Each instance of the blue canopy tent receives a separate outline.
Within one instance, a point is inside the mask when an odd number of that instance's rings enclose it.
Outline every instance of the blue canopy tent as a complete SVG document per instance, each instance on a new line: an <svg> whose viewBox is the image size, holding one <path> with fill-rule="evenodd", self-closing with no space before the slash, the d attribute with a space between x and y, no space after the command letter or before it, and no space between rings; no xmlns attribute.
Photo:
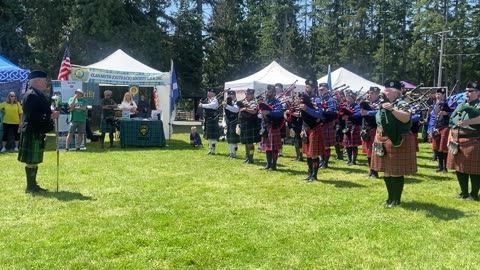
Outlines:
<svg viewBox="0 0 480 270"><path fill-rule="evenodd" d="M1 56L0 57L0 83L3 83L15 81L26 81L30 72L29 70L25 69L23 69L15 65L8 60Z"/></svg>

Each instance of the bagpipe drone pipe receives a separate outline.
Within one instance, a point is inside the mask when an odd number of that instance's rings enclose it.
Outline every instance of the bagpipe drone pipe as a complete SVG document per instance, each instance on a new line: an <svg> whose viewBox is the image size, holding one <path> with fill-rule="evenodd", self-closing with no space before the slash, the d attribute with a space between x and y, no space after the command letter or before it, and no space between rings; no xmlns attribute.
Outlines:
<svg viewBox="0 0 480 270"><path fill-rule="evenodd" d="M282 127L284 123L284 119L283 115L278 117L275 117L271 115L263 115L262 113L262 126L266 127L270 126L273 128L278 128ZM270 112L274 110L274 107L265 102L260 102L258 105L259 111L268 111Z"/></svg>

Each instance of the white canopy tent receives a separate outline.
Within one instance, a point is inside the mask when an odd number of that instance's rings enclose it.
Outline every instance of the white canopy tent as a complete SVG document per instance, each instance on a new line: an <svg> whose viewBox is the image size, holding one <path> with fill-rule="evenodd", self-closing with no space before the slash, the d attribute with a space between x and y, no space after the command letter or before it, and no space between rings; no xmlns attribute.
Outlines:
<svg viewBox="0 0 480 270"><path fill-rule="evenodd" d="M158 95L157 105L161 112L161 118L166 139L170 137L171 109L170 107L171 91L170 73L161 72L146 65L140 62L119 49L112 54L98 62L87 66L72 65L71 70L72 72L69 77L70 80L80 80L86 83L106 84L115 85L140 86L147 86L154 87Z"/></svg>
<svg viewBox="0 0 480 270"><path fill-rule="evenodd" d="M342 85L349 86L349 89L356 91L361 91L362 94L368 91L370 87L378 87L383 90L383 86L376 83L370 81L342 67L332 72L331 73L332 87L334 88L342 86ZM328 79L328 74L318 79L318 83L326 83Z"/></svg>
<svg viewBox="0 0 480 270"><path fill-rule="evenodd" d="M225 89L229 89L237 91L237 99L241 98L245 95L245 91L250 88L251 89L255 89L255 94L258 95L262 93L266 89L268 84L282 83L285 89L295 82L296 89L293 91L298 92L303 92L305 87L305 79L292 73L285 69L275 61L273 62L261 70L247 77L233 81L227 82L225 84Z"/></svg>

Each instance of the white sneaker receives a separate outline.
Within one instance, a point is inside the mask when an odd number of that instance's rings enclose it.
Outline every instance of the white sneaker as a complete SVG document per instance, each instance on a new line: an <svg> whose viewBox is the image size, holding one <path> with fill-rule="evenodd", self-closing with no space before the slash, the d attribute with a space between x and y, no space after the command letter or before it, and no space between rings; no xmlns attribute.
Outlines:
<svg viewBox="0 0 480 270"><path fill-rule="evenodd" d="M2 152L6 152L6 148L4 147L2 147L2 150L1 148L0 152L4 153Z"/></svg>
<svg viewBox="0 0 480 270"><path fill-rule="evenodd" d="M19 150L18 146L17 148L16 146L14 149L15 152L18 152Z"/></svg>

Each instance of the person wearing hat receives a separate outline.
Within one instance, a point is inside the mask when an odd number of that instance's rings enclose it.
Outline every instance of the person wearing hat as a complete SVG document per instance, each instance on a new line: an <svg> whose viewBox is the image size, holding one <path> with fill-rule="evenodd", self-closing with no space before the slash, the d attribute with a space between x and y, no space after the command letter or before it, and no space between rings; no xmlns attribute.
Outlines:
<svg viewBox="0 0 480 270"><path fill-rule="evenodd" d="M409 105L401 97L401 85L399 81L387 81L385 84L385 90L381 98L382 102L376 117L377 127L375 139L373 145L373 154L371 164L372 169L379 172L384 172L384 179L387 190L388 197L384 204L385 208L393 208L401 204L401 200L404 184L404 176L409 175L416 174L417 170L416 151L415 140L410 130L411 126L411 115Z"/></svg>
<svg viewBox="0 0 480 270"><path fill-rule="evenodd" d="M226 101L221 102L224 109L224 119L226 127L226 138L229 148L229 154L228 158L236 158L236 154L238 149L238 144L240 141L240 137L237 133L236 130L238 122L239 109L237 103L236 96L236 92L230 89L227 93L227 97Z"/></svg>
<svg viewBox="0 0 480 270"><path fill-rule="evenodd" d="M347 152L347 166L356 165L356 162L358 154L358 146L361 145L360 130L362 119L360 112L360 108L356 102L357 94L351 90L346 90L345 92L346 104L341 113L343 112L342 119L345 120L345 128L343 131L343 139L342 144Z"/></svg>
<svg viewBox="0 0 480 270"><path fill-rule="evenodd" d="M435 172L441 172L446 173L447 169L446 165L448 152L448 147L447 145L449 132L450 130L449 126L450 116L454 110L448 106L448 102L446 100L446 92L445 88L438 88L435 95L436 101L433 105L431 112L430 110L429 119L428 130L427 130L429 138L432 143L432 149L438 161L438 166Z"/></svg>
<svg viewBox="0 0 480 270"><path fill-rule="evenodd" d="M471 201L479 201L480 179L480 89L480 84L477 82L469 82L466 87L466 99L465 103L458 106L452 114L450 125L451 129L449 138L448 147L450 152L448 156L447 163L448 168L455 170L461 193L455 197ZM469 193L468 181L469 177L471 182L471 192Z"/></svg>
<svg viewBox="0 0 480 270"><path fill-rule="evenodd" d="M372 150L373 140L375 136L377 126L375 116L377 113L380 105L380 101L379 97L380 93L380 87L370 87L367 96L368 104L367 101L359 103L360 109L360 113L363 117L362 122L362 126L360 134L362 141L362 152L367 155L369 170L368 178L378 178L378 172L372 169L371 164Z"/></svg>
<svg viewBox="0 0 480 270"><path fill-rule="evenodd" d="M206 103L200 103L199 108L204 108L204 138L208 140L209 150L207 155L215 155L216 145L220 136L219 119L219 115L218 111L219 103L216 97L215 89L209 89L207 93L207 98Z"/></svg>
<svg viewBox="0 0 480 270"><path fill-rule="evenodd" d="M320 156L324 154L324 136L321 123L321 119L323 116L323 111L320 98L316 94L318 86L317 81L314 79L305 81L305 92L302 98L302 102L299 106L303 121L303 129L301 134L303 142L302 150L307 158L308 172L308 176L304 179L308 182L310 182L318 180L317 175L320 164Z"/></svg>
<svg viewBox="0 0 480 270"><path fill-rule="evenodd" d="M87 108L88 102L86 98L84 97L84 93L82 89L75 89L75 95L68 100L70 114L69 115L69 122L70 128L67 136L66 143L66 151L68 151L70 147L70 144L76 132L77 135L75 145L76 151L79 151L82 143L86 128Z"/></svg>
<svg viewBox="0 0 480 270"><path fill-rule="evenodd" d="M285 124L283 111L282 109L282 105L279 100L275 98L275 87L272 85L268 85L264 103L258 104L262 119L262 128L264 131L261 142L262 149L266 154L267 165L263 169L271 171L273 170L277 170L277 163L279 152L282 148L281 134L281 130Z"/></svg>
<svg viewBox="0 0 480 270"><path fill-rule="evenodd" d="M46 73L42 71L32 71L29 76L29 89L26 91L22 101L23 107L23 123L21 126L21 133L19 147L18 160L26 164L25 169L27 185L25 192L29 193L46 192L47 190L40 187L37 183L36 178L38 170L38 164L42 163L45 146L46 133L51 132L54 127L52 119L58 119L59 115L58 111L52 112L50 99L46 97L48 82Z"/></svg>
<svg viewBox="0 0 480 270"><path fill-rule="evenodd" d="M337 104L335 100L329 91L329 87L327 83L320 83L318 87L319 96L324 117L322 120L322 125L324 137L324 153L321 157L320 167L318 168L324 169L328 168L328 165L331 153L331 147L336 145L336 135L335 122L337 115Z"/></svg>
<svg viewBox="0 0 480 270"><path fill-rule="evenodd" d="M259 118L257 117L258 111L258 104L255 98L255 89L247 89L245 99L237 102L237 106L239 107L239 113L238 120L240 135L240 143L244 144L245 146L246 159L245 159L244 163L249 164L254 164L254 144L261 141L260 132Z"/></svg>

